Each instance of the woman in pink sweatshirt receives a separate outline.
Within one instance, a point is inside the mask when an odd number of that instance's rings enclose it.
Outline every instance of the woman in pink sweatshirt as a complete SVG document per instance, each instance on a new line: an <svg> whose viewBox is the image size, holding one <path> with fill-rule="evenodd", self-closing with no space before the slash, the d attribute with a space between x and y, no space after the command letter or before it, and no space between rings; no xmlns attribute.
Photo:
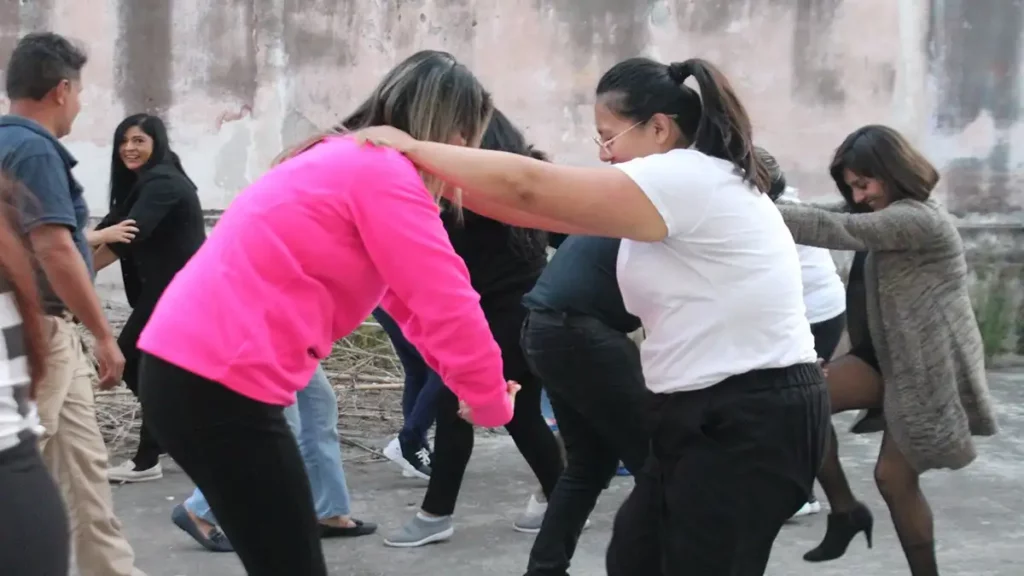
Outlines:
<svg viewBox="0 0 1024 576"><path fill-rule="evenodd" d="M482 313L464 263L453 250L439 216L436 184L431 191L412 164L396 151L360 146L350 138L331 134L277 165L236 197L203 246L166 289L137 345L144 353L140 374L142 403L159 442L203 491L249 575L326 576L311 493L298 448L282 414L338 339L355 330L379 302L468 409L470 419L482 426L502 426L512 418L511 384L503 380L501 356ZM390 125L433 141L477 146L493 109L490 97L468 69L444 52L422 51L393 68L358 112L361 126Z"/></svg>

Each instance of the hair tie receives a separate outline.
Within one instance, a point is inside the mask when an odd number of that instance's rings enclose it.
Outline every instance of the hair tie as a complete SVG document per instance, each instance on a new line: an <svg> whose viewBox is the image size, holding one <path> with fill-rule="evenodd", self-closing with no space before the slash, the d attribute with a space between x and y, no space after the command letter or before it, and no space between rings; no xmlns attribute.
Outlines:
<svg viewBox="0 0 1024 576"><path fill-rule="evenodd" d="M692 74L688 63L674 62L668 65L668 74L671 80L676 83L682 85Z"/></svg>

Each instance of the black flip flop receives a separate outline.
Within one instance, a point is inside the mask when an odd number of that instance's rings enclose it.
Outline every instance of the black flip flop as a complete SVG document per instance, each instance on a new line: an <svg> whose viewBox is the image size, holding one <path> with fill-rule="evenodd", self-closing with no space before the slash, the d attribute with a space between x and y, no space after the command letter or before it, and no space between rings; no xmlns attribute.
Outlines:
<svg viewBox="0 0 1024 576"><path fill-rule="evenodd" d="M375 533L378 526L374 523L353 519L355 526L347 527L330 526L319 522L320 536L322 538L356 537L368 535Z"/></svg>

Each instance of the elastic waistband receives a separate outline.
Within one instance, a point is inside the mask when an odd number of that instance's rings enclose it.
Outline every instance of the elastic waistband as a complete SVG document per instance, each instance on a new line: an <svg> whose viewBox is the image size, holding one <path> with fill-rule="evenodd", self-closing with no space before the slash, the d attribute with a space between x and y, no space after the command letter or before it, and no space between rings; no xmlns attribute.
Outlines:
<svg viewBox="0 0 1024 576"><path fill-rule="evenodd" d="M761 369L733 376L722 381L712 388L751 391L755 390L776 389L824 384L824 374L820 366L816 363L802 363L783 368Z"/></svg>
<svg viewBox="0 0 1024 576"><path fill-rule="evenodd" d="M694 390L685 390L656 395L656 401L668 402L676 398L692 398L710 394L744 394L763 391L824 385L824 374L820 366L815 363L804 363L782 368L760 369L732 376L710 387Z"/></svg>

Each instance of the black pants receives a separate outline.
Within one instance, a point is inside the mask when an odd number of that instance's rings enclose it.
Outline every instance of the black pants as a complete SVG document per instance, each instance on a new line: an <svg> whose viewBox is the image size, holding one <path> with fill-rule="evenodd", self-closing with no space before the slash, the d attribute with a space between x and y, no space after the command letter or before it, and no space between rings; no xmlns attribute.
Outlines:
<svg viewBox="0 0 1024 576"><path fill-rule="evenodd" d="M123 378L127 387L138 397L139 393L138 385L141 353L137 347L137 341L152 312L152 305L135 307L117 338L118 345L126 360ZM139 444L135 455L132 459L138 470L148 469L156 465L163 450L154 437L147 422L146 414L143 409L140 429Z"/></svg>
<svg viewBox="0 0 1024 576"><path fill-rule="evenodd" d="M650 431L647 425L651 396L644 383L638 348L627 336L590 317L535 311L530 313L523 332L522 345L531 366L544 383L565 445L567 465L549 501L543 524L531 550L527 571L528 576L566 576L581 532L599 497L616 473L620 460L634 475L640 472L649 452Z"/></svg>
<svg viewBox="0 0 1024 576"><path fill-rule="evenodd" d="M326 576L327 572L320 542L315 508L310 486L296 440L283 416L283 407L264 404L238 394L218 384L144 353L141 362L141 401L157 439L205 495L221 526L250 576Z"/></svg>
<svg viewBox="0 0 1024 576"><path fill-rule="evenodd" d="M68 517L59 490L42 461L34 438L29 438L16 446L0 452L0 573L21 576L67 576L69 569L70 539Z"/></svg>
<svg viewBox="0 0 1024 576"><path fill-rule="evenodd" d="M782 526L807 500L823 458L830 421L829 399L821 369L815 364L802 364L783 369L761 370L735 376L704 390L659 395L653 414L652 451L645 469L636 478L636 486L617 514L607 556L608 576L763 576L775 538Z"/></svg>
<svg viewBox="0 0 1024 576"><path fill-rule="evenodd" d="M831 360L840 341L845 327L845 313L842 313L832 318L824 321L815 323L810 326L815 343L815 350L819 358L823 360L827 363Z"/></svg>
<svg viewBox="0 0 1024 576"><path fill-rule="evenodd" d="M543 419L540 410L541 383L528 369L520 344L520 335L526 311L521 304L521 294L498 302L492 301L483 307L492 333L501 350L506 378L516 380L522 387L517 396L513 418L505 427L540 483L545 496L550 496L562 472L563 464L560 450L552 432ZM473 427L458 416L458 399L446 386L438 393L434 455L431 465L432 472L422 508L427 513L440 516L453 514L465 471L472 452L474 437Z"/></svg>

